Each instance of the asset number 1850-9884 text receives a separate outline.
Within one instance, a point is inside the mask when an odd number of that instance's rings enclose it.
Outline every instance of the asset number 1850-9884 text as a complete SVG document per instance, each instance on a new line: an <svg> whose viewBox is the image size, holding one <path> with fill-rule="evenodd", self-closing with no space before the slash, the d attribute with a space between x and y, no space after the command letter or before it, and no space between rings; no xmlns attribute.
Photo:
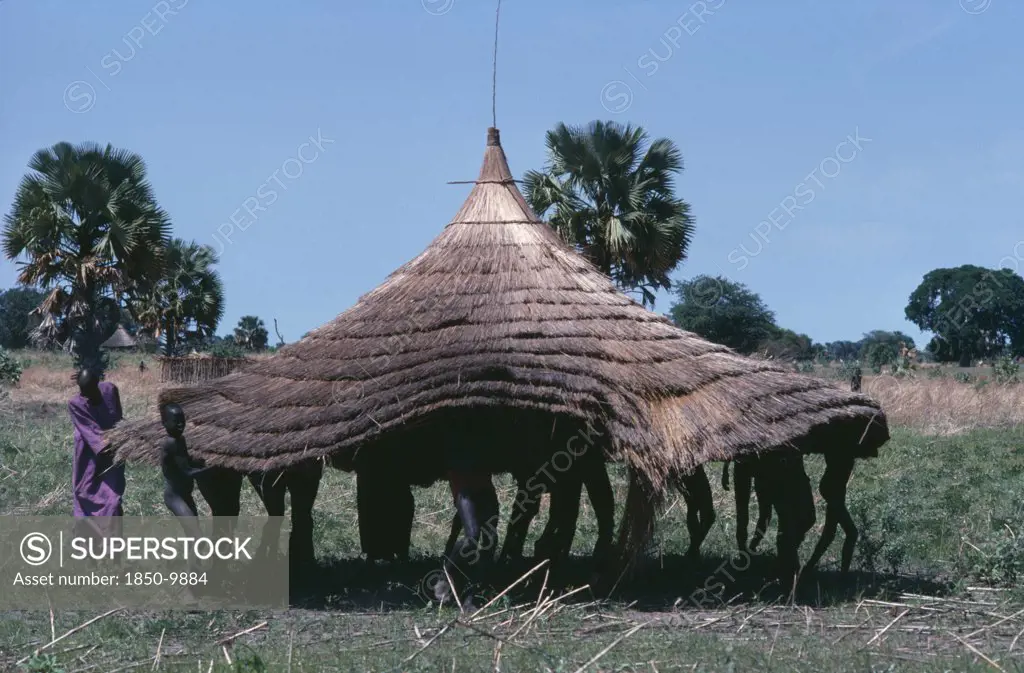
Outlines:
<svg viewBox="0 0 1024 673"><path fill-rule="evenodd" d="M124 575L126 586L159 586L163 584L187 586L206 585L207 581L206 573L188 572L171 572L166 574L159 572L129 572Z"/></svg>

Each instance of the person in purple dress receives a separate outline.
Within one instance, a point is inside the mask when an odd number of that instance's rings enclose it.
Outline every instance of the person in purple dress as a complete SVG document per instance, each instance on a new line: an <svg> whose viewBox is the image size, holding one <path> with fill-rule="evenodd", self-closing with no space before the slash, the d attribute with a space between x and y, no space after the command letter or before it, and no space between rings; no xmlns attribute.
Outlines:
<svg viewBox="0 0 1024 673"><path fill-rule="evenodd" d="M122 500L125 489L125 469L123 464L115 464L112 456L104 452L107 445L103 432L112 429L122 418L122 408L118 390L113 383L101 381L97 371L87 367L79 373L77 381L81 393L69 400L68 407L74 430L74 449L72 483L74 500L73 513L75 517L119 517L123 515Z"/></svg>

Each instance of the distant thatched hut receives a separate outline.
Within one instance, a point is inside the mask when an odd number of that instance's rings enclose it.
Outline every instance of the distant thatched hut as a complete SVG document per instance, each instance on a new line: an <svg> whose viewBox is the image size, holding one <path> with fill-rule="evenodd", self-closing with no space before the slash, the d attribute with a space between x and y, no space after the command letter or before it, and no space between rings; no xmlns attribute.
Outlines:
<svg viewBox="0 0 1024 673"><path fill-rule="evenodd" d="M163 391L159 401L182 403L189 416L188 445L206 462L242 470L274 469L327 455L352 466L368 455L393 454L392 464L429 465L437 442L471 441L500 465L503 456L539 439L544 423L592 424L610 456L626 461L633 470L629 524L630 547L635 551L646 536L669 470L690 470L706 462L766 450L844 451L871 457L888 438L887 422L876 402L813 377L788 372L775 363L750 359L679 329L626 296L533 214L515 185L495 128L490 130L481 174L462 208L428 248L334 320L247 369L197 387ZM121 426L111 437L120 458L155 462L160 426L155 418Z"/></svg>
<svg viewBox="0 0 1024 673"><path fill-rule="evenodd" d="M251 364L252 360L245 358L216 357L208 354L194 354L183 357L162 357L158 358L161 364L161 381L193 385L219 378L240 370Z"/></svg>
<svg viewBox="0 0 1024 673"><path fill-rule="evenodd" d="M131 350L137 348L137 342L126 330L123 325L118 324L113 334L105 341L101 344L100 348L107 350Z"/></svg>

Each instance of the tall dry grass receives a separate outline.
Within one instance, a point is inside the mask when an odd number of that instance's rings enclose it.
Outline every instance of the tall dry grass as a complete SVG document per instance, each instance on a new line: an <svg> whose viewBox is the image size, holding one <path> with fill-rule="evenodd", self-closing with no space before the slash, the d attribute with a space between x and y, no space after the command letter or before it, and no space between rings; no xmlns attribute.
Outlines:
<svg viewBox="0 0 1024 673"><path fill-rule="evenodd" d="M0 421L25 422L53 412L54 408L64 409L69 399L78 393L71 356L65 354L26 350L15 353L25 365L19 384L0 390ZM115 354L104 378L118 386L126 419L133 419L156 413L157 395L163 388L187 385L173 382L161 383L161 363L154 356L139 354ZM250 356L250 360L257 361L270 356L264 353ZM145 372L139 372L139 360L146 362Z"/></svg>
<svg viewBox="0 0 1024 673"><path fill-rule="evenodd" d="M32 357L32 364L24 369L19 384L9 389L8 404L17 410L43 409L54 405L65 406L69 399L78 393L75 377L76 373L72 367L70 358L40 358ZM105 373L105 379L117 384L126 416L138 417L154 410L158 393L161 389L159 368L154 360L145 356L129 358L121 358ZM140 359L145 360L147 365L146 371L139 373L138 364Z"/></svg>
<svg viewBox="0 0 1024 673"><path fill-rule="evenodd" d="M901 378L885 375L865 378L863 391L880 402L892 426L907 427L929 435L951 435L982 427L1003 428L1024 425L1024 384L1003 384L989 383L985 385L958 382L948 378Z"/></svg>

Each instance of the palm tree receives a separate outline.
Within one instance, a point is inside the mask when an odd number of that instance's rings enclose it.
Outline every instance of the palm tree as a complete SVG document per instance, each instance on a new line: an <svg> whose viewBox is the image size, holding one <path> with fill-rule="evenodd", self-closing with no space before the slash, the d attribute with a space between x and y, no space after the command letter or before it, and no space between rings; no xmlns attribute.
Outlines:
<svg viewBox="0 0 1024 673"><path fill-rule="evenodd" d="M206 339L213 336L224 311L223 287L219 274L213 267L219 259L211 246L175 238L168 243L165 255L165 272L149 293L132 304L140 323L158 339L163 339L164 354L171 357L190 339Z"/></svg>
<svg viewBox="0 0 1024 673"><path fill-rule="evenodd" d="M524 177L526 198L537 215L547 220L563 239L586 256L626 291L640 291L644 305L654 305L654 290L671 287L668 275L685 257L693 230L688 204L674 195L673 177L683 169L682 154L671 140L662 138L648 143L648 136L642 128L595 120L585 127L567 126L561 123L547 133L548 163L543 172L529 171Z"/></svg>
<svg viewBox="0 0 1024 673"><path fill-rule="evenodd" d="M99 350L106 326L119 317L121 306L131 297L146 290L160 277L170 225L168 215L158 207L146 177L146 166L138 154L85 142L79 145L63 142L37 152L27 164L31 172L24 177L16 192L11 210L4 218L3 247L8 259L24 258L18 277L20 283L39 286L48 291L39 308L43 318L40 333L70 336L77 366L104 366Z"/></svg>
<svg viewBox="0 0 1024 673"><path fill-rule="evenodd" d="M262 319L255 316L243 316L234 330L234 339L237 344L247 350L254 351L261 351L266 349L269 338L268 332Z"/></svg>

